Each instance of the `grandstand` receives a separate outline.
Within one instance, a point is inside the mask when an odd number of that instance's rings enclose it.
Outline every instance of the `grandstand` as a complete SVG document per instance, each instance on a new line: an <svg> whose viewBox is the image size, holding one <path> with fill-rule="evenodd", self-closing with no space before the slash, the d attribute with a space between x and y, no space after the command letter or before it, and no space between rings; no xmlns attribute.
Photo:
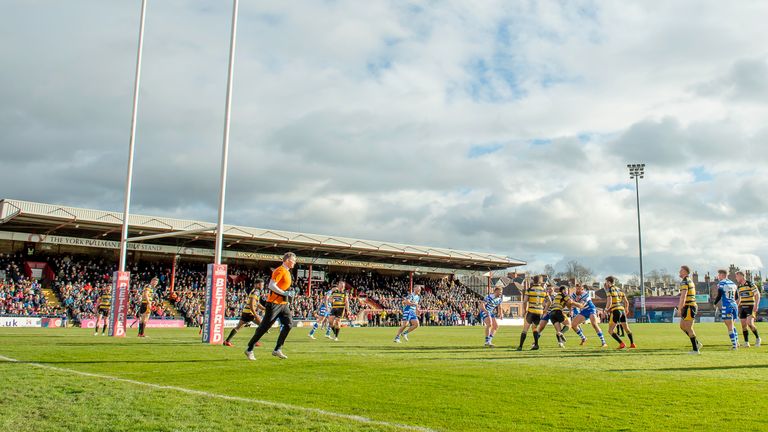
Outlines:
<svg viewBox="0 0 768 432"><path fill-rule="evenodd" d="M498 255L449 249L227 225L224 231L225 245L222 257L229 266L228 318L239 317L245 298L245 289L256 280L264 280L286 250L298 254L297 287L304 291L291 308L297 320L311 319L325 289L336 280L344 279L354 293L350 318L367 325L386 325L398 322L401 297L416 283L424 286L424 324L454 325L471 321L481 295L486 290L492 272L520 266L526 262ZM116 268L122 213L4 199L0 203L0 280L9 279L6 289L28 300L0 310L0 314L33 316L37 315L60 316L84 327L91 323L99 297L111 284L112 273ZM191 326L199 323L204 307L205 266L213 257L214 233L198 232L129 244L129 268L132 276L131 311L138 301L138 288L153 277L160 278L152 312L157 326L170 325L157 320L175 320ZM149 216L131 215L130 236L142 236L211 227L207 222Z"/></svg>

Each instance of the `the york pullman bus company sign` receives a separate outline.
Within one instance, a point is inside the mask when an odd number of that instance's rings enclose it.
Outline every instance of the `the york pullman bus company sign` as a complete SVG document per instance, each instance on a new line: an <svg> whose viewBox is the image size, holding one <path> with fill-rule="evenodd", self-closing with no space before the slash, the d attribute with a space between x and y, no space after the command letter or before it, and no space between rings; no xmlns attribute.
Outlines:
<svg viewBox="0 0 768 432"><path fill-rule="evenodd" d="M329 265L333 266L420 272L453 274L476 273L471 271L465 271L458 269L446 269L438 267L432 267L344 260L336 259L299 257L298 262L305 265L313 264L320 265ZM87 239L54 235L43 236L34 234L0 231L0 240L7 240L24 242L76 246L109 249L119 249L119 242L115 241L94 239ZM127 243L128 250L194 256L214 256L213 249L176 247L172 246L141 243ZM269 261L280 262L283 255L240 251L222 251L222 257L256 261Z"/></svg>

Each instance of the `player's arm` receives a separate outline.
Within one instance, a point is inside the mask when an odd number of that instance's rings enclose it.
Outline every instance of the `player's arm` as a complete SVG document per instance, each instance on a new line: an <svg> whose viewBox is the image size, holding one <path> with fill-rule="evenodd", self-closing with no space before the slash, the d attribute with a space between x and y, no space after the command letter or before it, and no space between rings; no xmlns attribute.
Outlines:
<svg viewBox="0 0 768 432"><path fill-rule="evenodd" d="M625 311L625 314L628 314L629 310L629 304L628 299L625 295L623 298L623 303Z"/></svg>
<svg viewBox="0 0 768 432"><path fill-rule="evenodd" d="M680 290L680 297L677 309L682 319L682 308L683 310L685 300L687 296L688 289L686 286L686 288Z"/></svg>
<svg viewBox="0 0 768 432"><path fill-rule="evenodd" d="M759 307L761 296L759 289L755 286L753 295L755 301L753 309L753 315L756 319Z"/></svg>
<svg viewBox="0 0 768 432"><path fill-rule="evenodd" d="M606 313L611 310L613 303L613 301L612 296L610 292L607 292L607 296L605 310Z"/></svg>
<svg viewBox="0 0 768 432"><path fill-rule="evenodd" d="M270 281L268 287L271 291L282 296L288 296L288 291L283 290L279 288L278 284L284 277L283 272L279 272L276 276L274 274Z"/></svg>
<svg viewBox="0 0 768 432"><path fill-rule="evenodd" d="M528 309L529 297L527 293L528 292L526 292L523 297L523 309L522 307L523 313L526 313Z"/></svg>
<svg viewBox="0 0 768 432"><path fill-rule="evenodd" d="M345 307L344 311L342 315L342 319L348 314L350 309L349 300L349 296L345 296Z"/></svg>
<svg viewBox="0 0 768 432"><path fill-rule="evenodd" d="M719 287L718 289L718 293L716 298L713 302L713 303L711 304L716 305L722 300L724 294L724 290L723 287Z"/></svg>

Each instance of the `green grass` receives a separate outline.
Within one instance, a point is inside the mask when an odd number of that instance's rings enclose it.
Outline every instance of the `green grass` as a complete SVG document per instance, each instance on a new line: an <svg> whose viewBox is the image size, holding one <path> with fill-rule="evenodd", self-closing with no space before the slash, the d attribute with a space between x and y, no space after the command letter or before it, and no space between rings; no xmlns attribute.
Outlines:
<svg viewBox="0 0 768 432"><path fill-rule="evenodd" d="M265 339L265 347L256 349L257 362L247 362L241 350L253 330L244 330L235 338L236 348L201 345L195 329L149 330L150 339L125 338L94 337L90 331L79 329L0 329L0 355L21 362L0 361L0 430L24 431L107 430L214 430L218 431L273 430L299 431L398 430L385 424L365 423L297 409L268 407L248 400L232 400L74 374L70 370L249 399L266 400L370 418L376 421L441 430L616 430L649 431L678 429L701 430L761 430L768 415L761 397L768 391L768 346L731 352L723 324L699 324L696 328L705 345L702 356L688 356L689 342L676 325L656 324L633 326L640 349L629 353L600 348L591 328L584 329L591 341L587 347L578 347L572 332L567 350L557 349L551 328L545 330L541 352L514 352L510 347L517 344L520 328L502 328L495 341L497 349L482 348L482 328L423 328L412 334L410 343L392 344L393 329L343 329L340 342L307 339L307 329L294 329L284 350L290 358L282 362L269 355L277 333L273 331ZM30 363L64 369L44 369Z"/></svg>

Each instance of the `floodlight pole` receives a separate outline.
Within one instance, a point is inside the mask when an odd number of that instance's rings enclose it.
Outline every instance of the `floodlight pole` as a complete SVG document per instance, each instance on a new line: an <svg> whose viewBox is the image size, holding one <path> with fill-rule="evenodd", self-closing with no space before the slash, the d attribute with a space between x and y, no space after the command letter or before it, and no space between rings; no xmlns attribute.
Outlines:
<svg viewBox="0 0 768 432"><path fill-rule="evenodd" d="M140 21L138 45L135 76L131 128L130 133L128 163L125 194L123 220L120 244L120 252L118 268L118 272L124 272L127 252L128 223L132 181L137 116L139 93L144 31L147 0L142 0L140 17Z"/></svg>
<svg viewBox="0 0 768 432"><path fill-rule="evenodd" d="M644 321L646 316L646 304L645 291L643 269L642 237L641 232L640 202L639 199L639 177L637 176L635 177L636 183L636 194L637 212L638 230L639 252L640 277L641 289L641 311Z"/></svg>
<svg viewBox="0 0 768 432"><path fill-rule="evenodd" d="M641 309L642 319L645 320L646 316L646 305L643 264L642 242L641 227L640 205L639 194L639 179L644 177L645 164L630 164L628 166L630 173L630 178L635 180L636 184L636 203L637 213L638 235L639 253L640 275L641 301Z"/></svg>
<svg viewBox="0 0 768 432"><path fill-rule="evenodd" d="M221 264L222 247L223 239L223 224L226 186L228 163L228 152L230 133L231 105L233 81L234 64L236 40L237 21L239 0L233 0L233 7L230 44L227 85L226 95L224 129L222 152L219 203L215 247L215 264Z"/></svg>

